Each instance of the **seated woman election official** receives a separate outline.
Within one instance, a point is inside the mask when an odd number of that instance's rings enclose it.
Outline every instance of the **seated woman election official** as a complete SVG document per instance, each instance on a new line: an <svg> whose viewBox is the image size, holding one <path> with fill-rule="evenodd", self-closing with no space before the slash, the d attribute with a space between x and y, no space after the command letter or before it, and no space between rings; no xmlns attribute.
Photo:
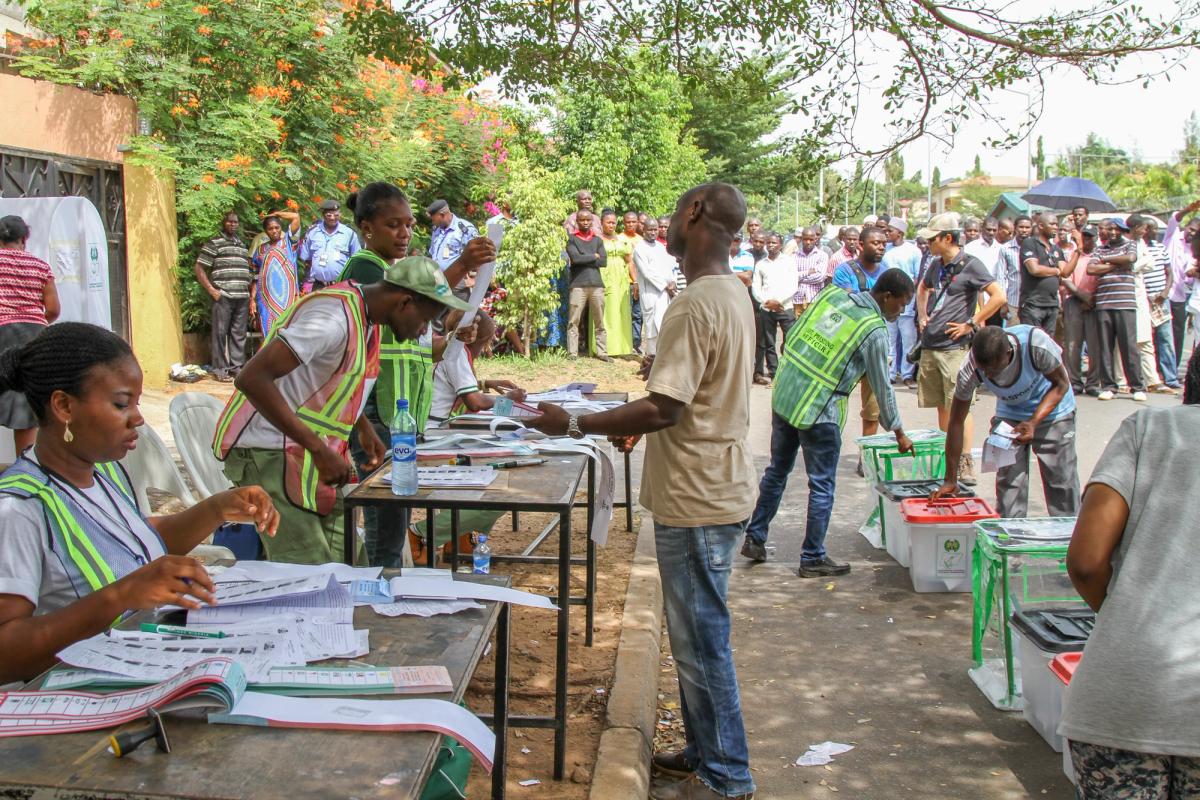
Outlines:
<svg viewBox="0 0 1200 800"><path fill-rule="evenodd" d="M201 563L186 554L224 522L251 522L273 536L279 517L269 497L259 487L245 487L217 494L178 514L145 518L138 511L126 472L117 462L136 446L138 427L144 423L138 407L143 375L128 344L111 332L85 323L53 324L24 345L0 353L0 389L23 392L39 421L37 439L0 478L0 684L32 678L55 663L55 654L68 645L106 630L125 613L171 603L190 609L213 601L214 585Z"/></svg>

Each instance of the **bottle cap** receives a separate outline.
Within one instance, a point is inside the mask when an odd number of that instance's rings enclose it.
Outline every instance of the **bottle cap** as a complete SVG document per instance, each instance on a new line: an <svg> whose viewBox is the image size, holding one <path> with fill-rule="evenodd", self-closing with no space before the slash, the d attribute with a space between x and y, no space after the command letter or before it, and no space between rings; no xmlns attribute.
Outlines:
<svg viewBox="0 0 1200 800"><path fill-rule="evenodd" d="M407 411L409 408L409 403L407 399L401 399L397 401L397 411Z"/></svg>
<svg viewBox="0 0 1200 800"><path fill-rule="evenodd" d="M486 542L488 537L484 534L480 534L478 537L477 542L482 543Z"/></svg>

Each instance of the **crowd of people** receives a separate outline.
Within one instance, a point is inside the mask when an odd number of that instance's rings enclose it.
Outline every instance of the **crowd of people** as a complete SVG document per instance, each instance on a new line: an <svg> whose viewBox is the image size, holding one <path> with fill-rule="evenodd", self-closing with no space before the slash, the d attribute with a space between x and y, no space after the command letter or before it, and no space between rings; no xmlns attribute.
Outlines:
<svg viewBox="0 0 1200 800"><path fill-rule="evenodd" d="M553 436L608 436L624 450L648 434L639 500L652 516L669 633L680 683L687 747L653 756L655 771L678 780L651 788L655 800L753 797L755 787L732 655L727 591L734 550L755 561L768 560L767 535L798 454L804 458L810 495L799 576L821 578L850 572L825 549L848 396L860 387L863 432L889 431L903 453L913 447L902 426L894 387L911 386L947 432L945 496L971 480L969 411L981 386L997 397L993 432L1009 424L1017 458L996 473L1001 515L1026 514L1030 452L1038 458L1050 514L1081 517L1067 566L1081 594L1100 614L1063 721L1085 794L1151 781L1195 780L1195 727L1177 699L1194 695L1195 659L1143 658L1166 640L1195 637L1194 610L1185 600L1195 575L1189 541L1169 536L1176 498L1195 495L1185 447L1200 423L1200 350L1190 359L1183 407L1150 409L1126 419L1081 498L1074 447L1077 393L1111 399L1119 388L1117 356L1133 399L1175 390L1185 321L1200 309L1192 287L1200 254L1200 201L1171 215L1162 243L1146 215L1090 221L1085 210L1004 222L935 215L908 240L908 221L884 216L842 229L827 249L817 228L798 229L789 240L749 219L742 193L728 184L706 184L685 192L669 218L600 212L598 233L587 192L565 224L564 271L570 352L577 355L586 334L598 358L641 347L648 395L602 413L574 414L544 402L527 424ZM33 440L0 479L0 682L28 678L52 664L61 648L107 629L123 613L170 603L192 609L213 601L211 578L187 552L224 522L253 522L271 561L399 565L409 527L408 513L367 514L365 541L346 554L341 487L382 464L388 427L401 405L424 427L456 413L490 408L489 390L520 400L524 392L509 381L476 381L471 361L494 336L487 314L460 328L472 274L496 258L495 244L439 200L425 209L434 227L428 256L411 252L416 214L398 186L376 181L346 199L355 228L340 223L340 205L330 202L302 237L296 215L267 215L261 241L244 244L233 213L196 260L197 277L214 298L214 340L225 348L216 367L236 386L218 421L213 449L235 487L176 515L143 517L120 461L137 443L142 374L129 346L113 333L82 323L56 323L57 300L46 263L21 255L29 230L15 217L0 221L0 343L0 385L9 415ZM771 460L757 484L748 441L754 385L772 386ZM263 327L265 343L243 366L236 343L252 313Z"/></svg>

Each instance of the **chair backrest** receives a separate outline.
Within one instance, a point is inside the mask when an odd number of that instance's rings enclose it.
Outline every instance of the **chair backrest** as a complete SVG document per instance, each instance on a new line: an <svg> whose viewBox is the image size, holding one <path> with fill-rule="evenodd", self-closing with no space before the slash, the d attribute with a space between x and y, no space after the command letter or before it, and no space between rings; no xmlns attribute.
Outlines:
<svg viewBox="0 0 1200 800"><path fill-rule="evenodd" d="M212 444L218 420L224 406L220 400L207 394L195 392L188 392L176 396L170 401L169 412L173 435L181 457L196 488L202 499L230 488L234 485L223 473L221 462L213 455Z"/></svg>
<svg viewBox="0 0 1200 800"><path fill-rule="evenodd" d="M147 423L138 428L139 440L137 446L121 462L129 474L138 505L143 514L151 513L146 489L151 488L171 493L188 506L195 504L196 499L183 477L163 440Z"/></svg>

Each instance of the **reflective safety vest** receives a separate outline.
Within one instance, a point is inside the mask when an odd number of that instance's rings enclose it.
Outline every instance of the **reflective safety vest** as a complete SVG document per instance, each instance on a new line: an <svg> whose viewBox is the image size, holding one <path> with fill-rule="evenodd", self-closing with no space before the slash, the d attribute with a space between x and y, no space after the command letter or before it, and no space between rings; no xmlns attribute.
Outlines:
<svg viewBox="0 0 1200 800"><path fill-rule="evenodd" d="M834 399L839 403L839 423L844 425L846 398L860 376L853 376L853 381L845 381L847 369L855 352L873 331L887 327L879 311L856 304L851 294L835 285L823 290L789 330L775 379L772 397L772 410L798 429L810 428Z"/></svg>
<svg viewBox="0 0 1200 800"><path fill-rule="evenodd" d="M410 413L416 421L418 431L424 430L431 409L433 396L433 369L432 336L424 340L397 340L390 329L384 329L380 334L379 373L374 392L376 410L382 423L390 427L395 416L397 399L408 399ZM358 250L343 269L342 280L346 279L357 260L368 260L385 273L389 265L373 251Z"/></svg>
<svg viewBox="0 0 1200 800"><path fill-rule="evenodd" d="M49 534L49 550L56 555L63 566L77 594L82 597L99 590L132 572L165 552L166 547L158 533L147 523L132 534L147 547L145 552L130 548L82 506L74 495L58 486L37 463L22 456L0 476L0 493L23 498L35 498L42 504ZM95 465L94 480L109 487L114 497L129 504L132 510L137 512L136 500L128 477L119 463L104 463Z"/></svg>
<svg viewBox="0 0 1200 800"><path fill-rule="evenodd" d="M351 281L335 285L303 297L276 323L266 343L288 326L296 313L315 298L335 297L341 301L347 319L349 335L343 359L325 384L317 388L295 412L301 421L339 455L349 459L349 437L362 407L365 379L377 377L379 366L379 327L370 325L366 315L366 306L360 288ZM337 499L337 489L321 482L312 454L297 443L285 438L285 489L288 500L298 507L323 516L332 512ZM216 457L222 461L226 458L249 423L258 412L241 391L237 391L228 401L218 421L213 446Z"/></svg>

